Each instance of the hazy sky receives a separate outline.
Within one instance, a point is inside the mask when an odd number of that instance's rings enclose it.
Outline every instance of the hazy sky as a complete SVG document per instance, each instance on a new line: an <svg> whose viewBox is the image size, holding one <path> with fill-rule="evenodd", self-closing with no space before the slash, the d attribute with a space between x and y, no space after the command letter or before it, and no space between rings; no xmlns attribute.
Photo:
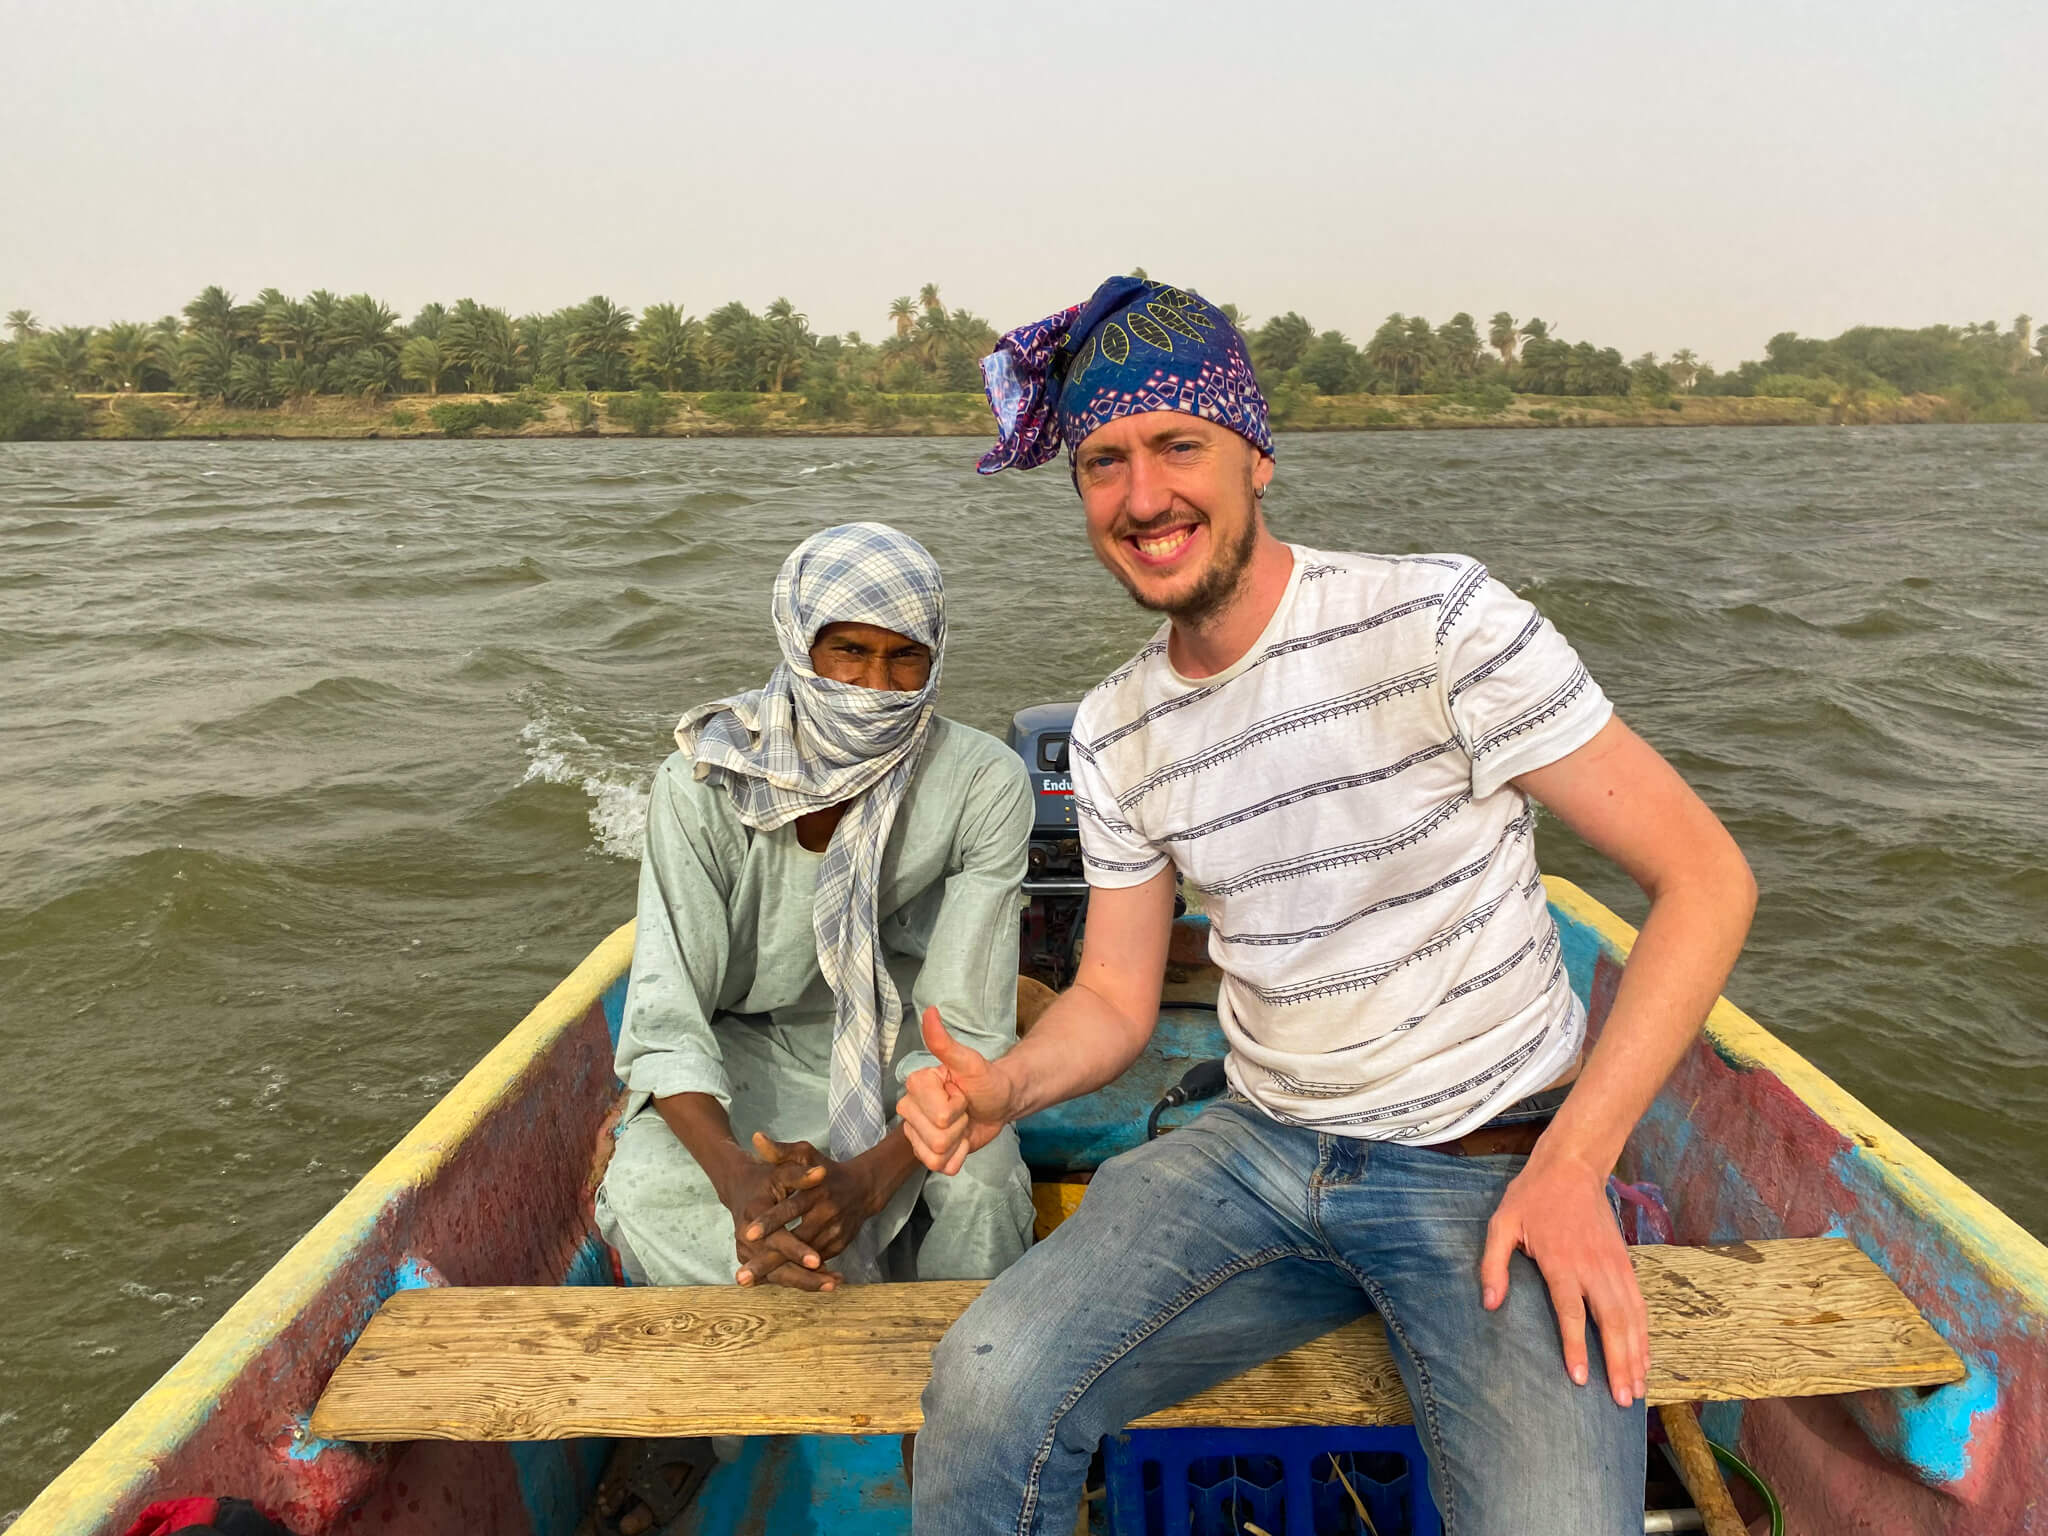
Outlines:
<svg viewBox="0 0 2048 1536"><path fill-rule="evenodd" d="M757 307L787 293L820 329L884 333L887 301L926 282L1002 327L1039 316L1135 264L1260 317L1291 308L1362 341L1388 312L1542 315L1567 337L1662 353L1687 344L1721 367L1755 355L1772 332L2048 315L2048 4L2015 3L1542 3L926 4L911 0L754 4L245 0L238 3L0 0L0 310L27 305L47 324L157 317L204 287L369 290L401 310L469 295L522 313L604 293L633 308L668 299L700 314L735 296Z"/></svg>

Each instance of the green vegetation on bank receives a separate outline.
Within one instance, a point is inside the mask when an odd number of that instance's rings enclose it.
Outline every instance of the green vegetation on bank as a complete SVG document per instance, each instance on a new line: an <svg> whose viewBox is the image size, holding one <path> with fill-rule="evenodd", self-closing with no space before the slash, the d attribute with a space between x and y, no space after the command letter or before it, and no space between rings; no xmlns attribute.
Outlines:
<svg viewBox="0 0 2048 1536"><path fill-rule="evenodd" d="M82 394L73 403L83 419L77 435L91 439L400 439L492 437L634 436L688 437L943 436L986 441L990 431L987 405L979 393L877 395L828 420L802 393L658 392L545 394L529 389L506 396L444 395L428 402L408 395L378 401L322 396L290 411L238 407L179 393ZM1389 396L1292 395L1278 419L1290 431L1357 431L1474 428L1758 426L1905 423L1957 420L1937 398L1922 396L1852 410L1796 398L1674 396L1660 404L1639 396L1548 396L1507 394L1504 403L1465 394Z"/></svg>
<svg viewBox="0 0 2048 1536"><path fill-rule="evenodd" d="M160 321L48 328L26 309L9 313L0 345L0 439L195 436L452 436L552 433L963 433L985 430L978 364L998 335L985 319L945 305L935 284L889 305L883 339L816 334L787 298L757 314L736 300L698 319L673 304L654 304L637 316L601 295L562 310L519 317L473 300L427 305L408 322L370 294L289 296L270 288L246 304L214 286ZM1766 345L1764 358L1718 373L1687 350L1625 362L1617 350L1559 338L1544 321L1495 313L1483 333L1469 313L1434 326L1424 317L1393 314L1361 346L1290 311L1254 326L1225 304L1245 332L1283 428L1825 421L2048 421L2048 325L1981 323L1908 329L1859 327L1826 342L1781 332Z"/></svg>

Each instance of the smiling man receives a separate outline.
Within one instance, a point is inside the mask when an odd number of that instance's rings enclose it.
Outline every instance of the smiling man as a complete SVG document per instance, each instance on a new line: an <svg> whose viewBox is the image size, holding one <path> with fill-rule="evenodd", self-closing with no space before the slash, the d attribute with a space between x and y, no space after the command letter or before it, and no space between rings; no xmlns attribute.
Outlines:
<svg viewBox="0 0 2048 1536"><path fill-rule="evenodd" d="M1276 469L1263 399L1229 320L1193 293L1132 279L1111 279L1086 304L1010 334L985 366L1002 436L983 471L1043 464L1065 443L1096 556L1136 599L1169 622L1079 708L1070 748L1091 899L1079 978L1014 1050L992 1060L927 1014L924 1033L940 1064L911 1074L901 1108L914 1148L931 1169L959 1168L1012 1120L1110 1081L1135 1059L1155 1024L1178 876L1206 893L1231 1091L1189 1126L1103 1165L1074 1216L985 1292L938 1348L921 1432L915 1528L926 1536L1066 1531L1090 1455L1103 1435L1373 1309L1382 1316L1422 1434L1445 1530L1457 1536L1640 1532L1645 1448L1646 1315L1604 1186L1626 1136L1703 1020L1745 935L1755 890L1741 855L1706 805L1615 714L1562 635L1472 558L1325 553L1275 538L1261 510ZM1590 1052L1533 855L1534 800L1623 867L1650 896L1650 911L1598 1047Z"/></svg>
<svg viewBox="0 0 2048 1536"><path fill-rule="evenodd" d="M896 1079L933 1060L902 1025L906 1000L940 1009L982 1052L997 1054L1015 1041L1015 913L1031 823L1031 797L1020 759L994 738L936 715L946 621L940 572L920 543L879 523L830 528L799 545L780 568L771 605L782 660L762 689L689 710L651 793L633 965L616 1062L630 1097L597 1201L598 1225L635 1281L659 1284L771 1284L826 1291L846 1281L990 1277L1022 1254L1033 1223L1029 1183L1012 1133L942 1174L926 1174L888 1113Z"/></svg>

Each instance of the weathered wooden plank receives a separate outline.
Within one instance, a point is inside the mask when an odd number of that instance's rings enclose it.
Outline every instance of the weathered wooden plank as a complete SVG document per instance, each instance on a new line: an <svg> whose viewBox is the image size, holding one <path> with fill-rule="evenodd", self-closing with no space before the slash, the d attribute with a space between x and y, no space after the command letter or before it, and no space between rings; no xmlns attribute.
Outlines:
<svg viewBox="0 0 2048 1536"><path fill-rule="evenodd" d="M334 1375L311 1420L315 1434L341 1440L533 1440L579 1436L903 1432L916 1429L932 1346L981 1289L981 1281L856 1287L822 1297L776 1288L480 1288L401 1291L383 1306ZM1654 1247L1632 1250L1652 1321L1651 1403L1819 1395L1960 1380L1963 1364L1876 1265L1845 1240L1816 1238L1697 1249ZM1350 1325L1142 1422L1148 1425L1370 1424L1407 1421L1409 1404L1376 1319Z"/></svg>

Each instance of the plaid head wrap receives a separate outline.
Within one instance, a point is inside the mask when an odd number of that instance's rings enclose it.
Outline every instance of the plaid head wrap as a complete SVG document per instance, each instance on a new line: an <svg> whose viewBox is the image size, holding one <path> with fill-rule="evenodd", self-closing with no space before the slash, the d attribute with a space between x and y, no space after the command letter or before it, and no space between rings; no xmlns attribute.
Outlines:
<svg viewBox="0 0 2048 1536"><path fill-rule="evenodd" d="M1064 440L1071 460L1080 443L1097 428L1116 418L1155 411L1178 411L1210 420L1242 436L1263 454L1273 453L1266 401L1259 390L1242 336L1222 312L1189 291L1134 277L1105 280L1088 302L1009 332L982 364L986 393L997 420L999 440L979 461L979 472L990 475L1007 468L1032 468L1049 461Z"/></svg>
<svg viewBox="0 0 2048 1536"><path fill-rule="evenodd" d="M877 893L882 855L903 796L929 737L939 683L945 631L942 579L935 561L919 542L879 522L832 527L807 539L784 562L774 584L771 613L782 658L764 688L695 707L675 730L679 747L695 759L697 776L729 792L742 823L759 831L776 829L809 812L851 801L829 843L818 878L813 917L820 969L836 998L828 1103L832 1158L847 1159L872 1148L885 1134L884 1070L894 1053L904 1006L881 955L877 931ZM916 693L870 689L818 677L810 665L809 648L820 630L834 622L868 623L919 640L933 652L930 678ZM877 1248L865 1227L841 1257L849 1280L879 1279Z"/></svg>

